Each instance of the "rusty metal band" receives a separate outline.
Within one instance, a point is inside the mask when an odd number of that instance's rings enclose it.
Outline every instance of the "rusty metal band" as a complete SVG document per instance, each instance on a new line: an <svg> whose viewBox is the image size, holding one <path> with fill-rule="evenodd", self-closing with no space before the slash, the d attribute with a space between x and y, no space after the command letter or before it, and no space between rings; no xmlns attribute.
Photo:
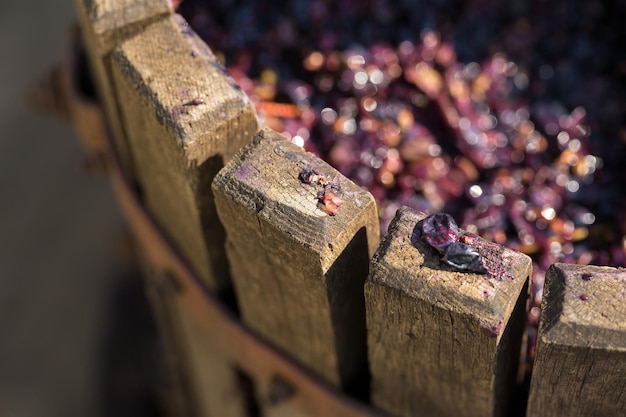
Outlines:
<svg viewBox="0 0 626 417"><path fill-rule="evenodd" d="M258 383L268 384L277 378L289 384L293 389L293 395L287 400L311 416L328 417L332 416L351 417L383 417L382 413L338 391L322 381L292 359L256 335L242 324L215 296L206 291L197 276L179 256L141 203L132 186L123 173L120 162L109 137L108 144L109 173L117 200L134 236L144 251L148 259L155 268L174 277L180 289L176 295L191 312L199 324L213 337L216 346L226 358L236 365Z"/></svg>

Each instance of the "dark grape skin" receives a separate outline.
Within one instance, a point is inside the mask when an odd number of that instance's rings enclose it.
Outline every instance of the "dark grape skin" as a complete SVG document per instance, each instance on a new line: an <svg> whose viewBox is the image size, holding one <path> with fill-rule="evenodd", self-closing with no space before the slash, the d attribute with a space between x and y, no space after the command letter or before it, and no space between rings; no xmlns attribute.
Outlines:
<svg viewBox="0 0 626 417"><path fill-rule="evenodd" d="M503 249L500 245L488 242L470 233L462 231L458 226L453 217L446 213L434 213L423 219L416 225L417 235L429 245L439 252L443 262L459 271L481 274L486 274L493 278L500 280L504 278L513 279L507 265L503 265L501 256Z"/></svg>
<svg viewBox="0 0 626 417"><path fill-rule="evenodd" d="M442 260L446 263L460 270L482 274L486 274L489 272L483 263L482 258L479 252L467 244L459 242L455 242L448 245L443 256Z"/></svg>
<svg viewBox="0 0 626 417"><path fill-rule="evenodd" d="M460 231L454 219L449 214L443 213L436 213L427 217L421 221L421 228L422 238L431 246L436 249L441 253L444 253L447 247L453 243L459 242L460 236Z"/></svg>
<svg viewBox="0 0 626 417"><path fill-rule="evenodd" d="M418 225L422 239L435 249L442 255L441 260L445 263L461 271L483 274L489 273L484 263L483 258L478 250L466 243L460 241L462 237L466 233L462 233L452 216L446 213L435 213L421 220ZM478 240L470 239L473 243L477 244Z"/></svg>

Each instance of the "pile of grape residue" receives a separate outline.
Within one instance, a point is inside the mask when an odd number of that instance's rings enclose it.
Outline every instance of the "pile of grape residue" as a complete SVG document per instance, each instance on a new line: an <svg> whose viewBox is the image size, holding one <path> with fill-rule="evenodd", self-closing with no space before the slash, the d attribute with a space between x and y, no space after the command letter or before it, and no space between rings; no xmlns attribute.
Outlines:
<svg viewBox="0 0 626 417"><path fill-rule="evenodd" d="M429 213L444 211L452 214L466 230L531 256L534 263L529 320L531 346L538 317L545 271L554 262L624 266L626 262L626 162L625 88L621 81L626 74L626 55L623 25L626 14L617 4L595 1L521 2L457 1L293 0L282 2L184 0L177 9L224 63L228 71L255 104L262 122L325 160L373 194L379 205L383 233L401 204Z"/></svg>

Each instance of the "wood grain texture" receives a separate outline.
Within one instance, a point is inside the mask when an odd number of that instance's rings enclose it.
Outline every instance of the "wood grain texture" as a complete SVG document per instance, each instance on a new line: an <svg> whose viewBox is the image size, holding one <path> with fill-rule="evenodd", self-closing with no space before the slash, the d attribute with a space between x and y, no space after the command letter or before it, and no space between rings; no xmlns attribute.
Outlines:
<svg viewBox="0 0 626 417"><path fill-rule="evenodd" d="M217 172L244 144L248 143L258 128L256 114L253 106L245 94L226 73L209 49L178 15L151 24L137 35L123 42L112 51L111 70L127 137L132 150L138 181L147 207L209 289L219 292L231 287L224 249L224 232L217 217L209 184Z"/></svg>
<svg viewBox="0 0 626 417"><path fill-rule="evenodd" d="M169 0L76 0L76 6L82 18L88 18L90 30L95 36L96 48L101 53L110 51L119 43L130 36L139 32L148 24L173 12Z"/></svg>
<svg viewBox="0 0 626 417"><path fill-rule="evenodd" d="M377 212L373 197L315 156L306 152L275 132L264 129L259 132L251 144L220 172L213 183L217 209L227 232L227 250L233 279L243 319L250 327L336 386L346 386L364 370L366 352L363 285L368 269L368 261L379 240ZM319 208L317 199L318 185L300 183L298 176L302 169L316 169L341 185L345 202L336 216L330 216Z"/></svg>
<svg viewBox="0 0 626 417"><path fill-rule="evenodd" d="M229 362L224 359L223 355L216 346L213 337L217 336L209 333L196 321L188 306L184 305L180 299L173 299L173 311L177 326L180 332L180 340L184 341L183 348L186 361L185 366L186 374L190 379L190 387L197 409L197 416L207 417L242 417L247 415L245 395L241 386L235 369Z"/></svg>
<svg viewBox="0 0 626 417"><path fill-rule="evenodd" d="M166 362L161 383L162 389L158 398L166 416L194 417L198 415L196 403L189 376L180 328L175 317L174 304L175 295L171 288L167 288L165 276L152 265L148 261L145 256L140 256L138 260L142 270L145 292L158 328L159 336L163 349Z"/></svg>
<svg viewBox="0 0 626 417"><path fill-rule="evenodd" d="M168 416L185 417L243 417L247 415L245 397L240 389L235 368L223 356L217 348L211 335L202 329L180 297L181 288L172 274L158 270L144 259L142 265L143 273L146 278L146 292L156 320L168 363L167 382L161 399Z"/></svg>
<svg viewBox="0 0 626 417"><path fill-rule="evenodd" d="M119 43L142 30L146 25L172 14L171 6L167 0L76 0L76 11L87 53L93 78L107 118L107 122L114 140L125 170L127 174L132 175L133 171L132 156L128 147L120 117L115 91L112 87L110 68L110 52Z"/></svg>
<svg viewBox="0 0 626 417"><path fill-rule="evenodd" d="M524 325L528 280L531 270L531 261L527 256L502 248L501 260L514 279L505 278L499 279L480 274L456 272L441 261L436 251L414 235L415 226L425 215L403 206L398 212L373 259L365 287L369 358L372 377L372 401L374 405L397 416L465 416L472 417L506 415L507 399L514 383Z"/></svg>
<svg viewBox="0 0 626 417"><path fill-rule="evenodd" d="M569 416L573 417L592 416L604 417L626 415L626 270L621 268L559 264L555 264L547 271L543 295L543 309L539 327L538 341L527 416L534 417Z"/></svg>

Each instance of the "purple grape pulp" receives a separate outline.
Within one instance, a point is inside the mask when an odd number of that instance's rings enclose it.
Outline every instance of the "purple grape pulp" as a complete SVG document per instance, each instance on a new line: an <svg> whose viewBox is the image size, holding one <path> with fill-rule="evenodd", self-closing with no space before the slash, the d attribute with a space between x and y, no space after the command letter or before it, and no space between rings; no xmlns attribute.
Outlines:
<svg viewBox="0 0 626 417"><path fill-rule="evenodd" d="M422 239L426 241L432 247L443 253L448 246L453 243L459 242L460 236L460 231L457 224L449 214L443 213L436 213L427 217L420 222L421 233Z"/></svg>

